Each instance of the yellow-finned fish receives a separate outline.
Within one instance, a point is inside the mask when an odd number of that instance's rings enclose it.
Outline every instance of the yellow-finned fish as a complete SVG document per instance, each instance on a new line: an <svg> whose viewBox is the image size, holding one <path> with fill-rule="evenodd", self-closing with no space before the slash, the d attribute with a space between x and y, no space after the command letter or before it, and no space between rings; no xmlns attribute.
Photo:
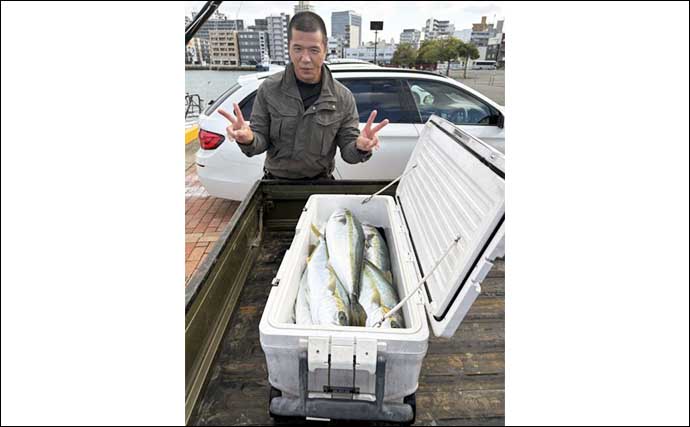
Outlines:
<svg viewBox="0 0 690 427"><path fill-rule="evenodd" d="M387 272L391 272L391 264L388 246L376 227L370 224L362 224L364 235L364 258L369 261L380 270L385 273Z"/></svg>
<svg viewBox="0 0 690 427"><path fill-rule="evenodd" d="M350 297L333 270L329 265L329 253L322 235L317 245L308 258L307 267L307 280L309 292L309 305L311 313L312 323L316 325L332 325L349 326L351 317L350 308Z"/></svg>
<svg viewBox="0 0 690 427"><path fill-rule="evenodd" d="M372 263L366 259L363 264L361 282L361 289L358 301L367 313L366 327L371 327L393 308L399 301L397 293L392 284L392 277L390 273L384 273ZM404 321L400 310L395 313L395 314L382 323L381 327L404 328Z"/></svg>
<svg viewBox="0 0 690 427"><path fill-rule="evenodd" d="M347 209L337 209L329 218L326 226L325 235L328 246L330 263L336 273L344 286L350 295L358 295L358 291L363 254L364 234L359 220Z"/></svg>

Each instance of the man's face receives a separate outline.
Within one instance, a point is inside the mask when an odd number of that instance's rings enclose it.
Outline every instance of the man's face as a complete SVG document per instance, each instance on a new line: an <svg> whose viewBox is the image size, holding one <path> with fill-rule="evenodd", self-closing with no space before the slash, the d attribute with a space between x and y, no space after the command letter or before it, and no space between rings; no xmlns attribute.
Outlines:
<svg viewBox="0 0 690 427"><path fill-rule="evenodd" d="M290 59L294 66L295 73L298 79L306 83L318 83L321 78L321 68L326 56L326 52L323 35L321 31L311 32L302 32L293 28L289 49Z"/></svg>

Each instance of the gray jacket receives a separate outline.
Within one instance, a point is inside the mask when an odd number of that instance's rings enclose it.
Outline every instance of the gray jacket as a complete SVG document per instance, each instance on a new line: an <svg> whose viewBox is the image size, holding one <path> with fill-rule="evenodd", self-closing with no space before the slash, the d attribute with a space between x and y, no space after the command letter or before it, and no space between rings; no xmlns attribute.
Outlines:
<svg viewBox="0 0 690 427"><path fill-rule="evenodd" d="M358 150L355 143L360 134L358 127L359 119L354 96L345 86L334 80L330 71L324 64L322 68L322 86L320 96L306 112L297 86L293 65L289 64L284 71L267 78L259 87L254 103L250 123L255 138L251 144L238 144L245 155L250 157L266 151L265 169L273 175L283 178L310 178L334 172L336 146L340 148L342 159L351 164L367 161L372 153Z"/></svg>

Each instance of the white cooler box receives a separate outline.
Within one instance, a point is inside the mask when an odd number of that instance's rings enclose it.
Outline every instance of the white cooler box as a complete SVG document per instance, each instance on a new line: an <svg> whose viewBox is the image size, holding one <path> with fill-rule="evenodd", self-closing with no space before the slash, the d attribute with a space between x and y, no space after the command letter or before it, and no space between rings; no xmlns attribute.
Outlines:
<svg viewBox="0 0 690 427"><path fill-rule="evenodd" d="M432 116L425 126L398 186L395 197L377 195L362 203L369 196L353 195L314 195L309 198L297 225L294 239L280 266L260 322L260 342L266 357L270 384L287 400L278 405L271 402L272 415L295 415L330 418L377 419L392 421L409 421L408 413L395 415L379 414L401 406L404 398L416 392L422 362L427 350L429 333L427 317L435 336L452 337L481 290L480 284L493 265L493 260L504 255L504 155L437 116ZM339 326L303 326L292 323L292 312L310 245L317 244L310 225L323 226L336 208L348 208L361 221L383 228L389 248L394 284L401 299L410 294L422 279L443 258L438 267L402 309L405 329Z"/></svg>

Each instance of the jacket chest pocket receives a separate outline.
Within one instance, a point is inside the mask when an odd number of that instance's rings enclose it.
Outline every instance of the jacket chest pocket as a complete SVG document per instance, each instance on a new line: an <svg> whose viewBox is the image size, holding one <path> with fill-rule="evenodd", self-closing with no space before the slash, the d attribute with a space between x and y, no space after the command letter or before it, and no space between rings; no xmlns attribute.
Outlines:
<svg viewBox="0 0 690 427"><path fill-rule="evenodd" d="M282 118L278 117L273 117L271 118L270 127L270 133L269 131L271 141L276 142L279 140L282 121Z"/></svg>
<svg viewBox="0 0 690 427"><path fill-rule="evenodd" d="M298 112L295 107L285 100L283 99L268 100L268 108L271 122L270 125L269 134L271 141L275 144L285 143L290 132L293 131L297 120Z"/></svg>
<svg viewBox="0 0 690 427"><path fill-rule="evenodd" d="M268 152L270 156L276 159L288 158L292 156L296 126L298 118L297 111L293 109L290 105L276 102L268 102L269 106L270 122L269 132L270 146Z"/></svg>
<svg viewBox="0 0 690 427"><path fill-rule="evenodd" d="M324 110L326 111L317 111L314 118L314 129L313 138L309 141L308 148L309 152L323 156L328 156L334 146L336 136L340 126L341 115L333 111Z"/></svg>

